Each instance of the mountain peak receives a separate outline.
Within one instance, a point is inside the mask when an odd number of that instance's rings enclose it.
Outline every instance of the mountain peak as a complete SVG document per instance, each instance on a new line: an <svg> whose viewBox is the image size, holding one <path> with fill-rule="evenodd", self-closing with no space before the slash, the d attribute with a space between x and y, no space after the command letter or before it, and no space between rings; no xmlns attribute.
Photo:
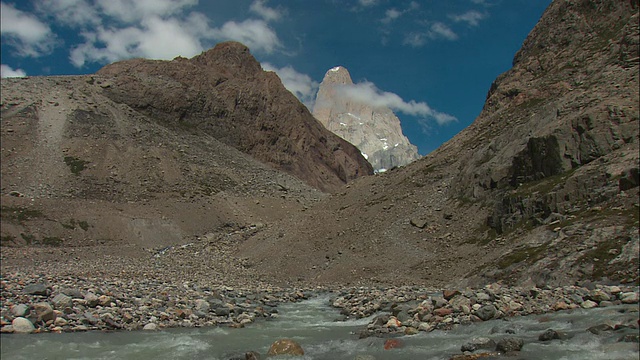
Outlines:
<svg viewBox="0 0 640 360"><path fill-rule="evenodd" d="M324 84L335 84L346 85L353 84L349 71L345 67L341 66L337 66L330 69L326 72L322 82Z"/></svg>
<svg viewBox="0 0 640 360"><path fill-rule="evenodd" d="M354 85L349 72L344 66L336 66L327 71L319 89L313 111L313 115L328 129L357 147L377 171L384 171L395 166L404 165L418 158L417 148L403 135L399 120L387 106L375 106L359 100L349 98L340 92L340 87Z"/></svg>

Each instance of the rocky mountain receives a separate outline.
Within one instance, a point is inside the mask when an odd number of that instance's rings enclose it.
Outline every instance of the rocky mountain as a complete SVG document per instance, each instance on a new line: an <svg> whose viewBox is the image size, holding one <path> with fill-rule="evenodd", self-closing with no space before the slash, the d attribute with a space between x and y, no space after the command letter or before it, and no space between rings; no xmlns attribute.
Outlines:
<svg viewBox="0 0 640 360"><path fill-rule="evenodd" d="M399 120L387 106L373 106L348 96L342 91L345 86L354 85L346 67L338 66L327 71L319 88L312 114L328 129L357 147L372 165L376 171L383 171L398 166L405 165L419 158L417 148L403 135Z"/></svg>
<svg viewBox="0 0 640 360"><path fill-rule="evenodd" d="M193 278L204 284L265 284L296 285L466 286L501 281L507 284L551 286L598 280L638 285L640 208L639 11L638 0L559 0L552 2L515 56L512 68L490 84L484 109L474 123L434 152L407 165L377 175L356 177L373 171L357 149L325 129L282 85L274 73L263 73L244 46L225 43L193 59L176 59L169 62L134 60L109 65L93 76L2 79L1 100L2 246L0 266L4 272L26 271L36 274L131 279L156 277L187 286ZM335 191L331 196L309 185Z"/></svg>
<svg viewBox="0 0 640 360"><path fill-rule="evenodd" d="M292 94L286 90L275 73L264 72L245 46L238 43L223 43L192 59L177 58L172 61L130 60L108 65L94 75L2 79L1 106L2 245L13 246L27 245L77 247L119 254L124 248L128 256L139 251L187 243L199 238L216 238L217 234L253 228L309 206L325 195L319 190L334 191L356 177L372 173L372 168L354 146L326 130Z"/></svg>
<svg viewBox="0 0 640 360"><path fill-rule="evenodd" d="M581 0L552 2L515 56L512 68L491 83L483 111L474 123L434 152L410 165L372 177L362 178L299 217L287 220L247 241L238 252L269 277L292 281L328 283L334 282L437 285L476 285L498 280L519 284L556 285L596 279L638 284L639 216L639 58L638 1ZM288 253L277 252L285 247Z"/></svg>

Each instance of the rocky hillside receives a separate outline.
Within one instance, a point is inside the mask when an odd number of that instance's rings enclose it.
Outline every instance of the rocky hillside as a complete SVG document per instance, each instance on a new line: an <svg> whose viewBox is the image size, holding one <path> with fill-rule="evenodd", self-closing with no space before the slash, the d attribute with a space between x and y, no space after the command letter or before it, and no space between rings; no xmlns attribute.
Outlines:
<svg viewBox="0 0 640 360"><path fill-rule="evenodd" d="M27 245L90 249L94 253L128 254L188 243L198 239L217 239L218 235L253 229L307 207L325 195L316 188L333 192L355 177L372 173L372 169L356 148L325 129L283 86L276 74L264 72L245 46L237 43L224 43L192 59L176 59L172 61L133 60L112 64L89 76L37 77L18 79L2 79L1 106L2 245L10 247Z"/></svg>
<svg viewBox="0 0 640 360"><path fill-rule="evenodd" d="M383 171L398 166L405 165L419 158L417 148L403 135L399 120L387 106L373 106L348 96L343 90L353 84L348 70L341 65L328 70L319 88L312 114L328 129L356 146L372 165L376 171Z"/></svg>
<svg viewBox="0 0 640 360"><path fill-rule="evenodd" d="M371 168L355 148L343 140L326 132L311 116L304 106L285 88L275 73L263 71L259 63L244 45L234 42L227 42L191 59L177 58L170 62L139 59L119 62L104 67L96 75L108 77L111 85L104 90L104 95L117 103L121 103L174 129L179 128L208 134L222 142L248 154L261 161L295 176L321 190L332 191L358 176L370 174Z"/></svg>
<svg viewBox="0 0 640 360"><path fill-rule="evenodd" d="M473 124L436 151L406 167L358 181L301 216L285 221L248 240L238 252L269 277L291 281L414 284L475 284L498 280L521 284L557 284L603 278L618 282L638 283L639 204L638 179L639 157L638 1L605 0L559 1L553 1L514 58L512 69L499 76L490 87L484 108Z"/></svg>

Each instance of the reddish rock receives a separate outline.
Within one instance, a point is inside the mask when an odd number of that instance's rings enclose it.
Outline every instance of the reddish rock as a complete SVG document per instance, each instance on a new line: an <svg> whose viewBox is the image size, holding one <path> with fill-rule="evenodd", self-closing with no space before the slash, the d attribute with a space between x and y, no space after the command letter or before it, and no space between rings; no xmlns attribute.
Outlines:
<svg viewBox="0 0 640 360"><path fill-rule="evenodd" d="M396 348L400 348L404 346L403 342L401 340L397 339L389 339L385 341L384 346L384 350L390 350Z"/></svg>
<svg viewBox="0 0 640 360"><path fill-rule="evenodd" d="M461 293L457 290L443 290L443 296L446 300L450 300L457 295L458 295Z"/></svg>
<svg viewBox="0 0 640 360"><path fill-rule="evenodd" d="M437 316L443 317L449 315L453 313L453 310L449 308L440 308L435 310L434 309L434 314Z"/></svg>

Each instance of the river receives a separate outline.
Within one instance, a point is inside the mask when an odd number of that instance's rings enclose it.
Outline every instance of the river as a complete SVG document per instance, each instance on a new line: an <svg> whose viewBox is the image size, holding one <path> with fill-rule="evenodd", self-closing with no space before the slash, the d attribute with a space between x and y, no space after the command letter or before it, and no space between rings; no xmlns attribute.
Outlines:
<svg viewBox="0 0 640 360"><path fill-rule="evenodd" d="M525 344L518 359L638 359L638 343L617 341L624 334L638 334L638 330L631 328L594 334L585 330L592 326L605 323L638 323L638 304L585 310L564 311L551 314L517 317L506 320L495 320L458 327L449 331L437 331L399 338L403 347L384 351L385 339L377 338L359 339L357 333L370 319L365 319L337 322L339 311L329 306L329 296L321 296L302 302L279 305L279 317L275 320L257 322L242 329L218 328L171 329L155 332L144 331L103 333L99 332L24 335L6 334L1 335L0 353L2 360L63 359L226 359L243 355L246 351L258 351L264 359L271 343L280 338L290 338L300 343L305 351L305 356L296 358L283 357L287 359L355 359L359 356L364 359L446 359L456 354L461 354L460 347L475 337L487 337L496 340L506 337L517 337L524 340ZM540 342L537 337L549 328L567 333L569 339Z"/></svg>

